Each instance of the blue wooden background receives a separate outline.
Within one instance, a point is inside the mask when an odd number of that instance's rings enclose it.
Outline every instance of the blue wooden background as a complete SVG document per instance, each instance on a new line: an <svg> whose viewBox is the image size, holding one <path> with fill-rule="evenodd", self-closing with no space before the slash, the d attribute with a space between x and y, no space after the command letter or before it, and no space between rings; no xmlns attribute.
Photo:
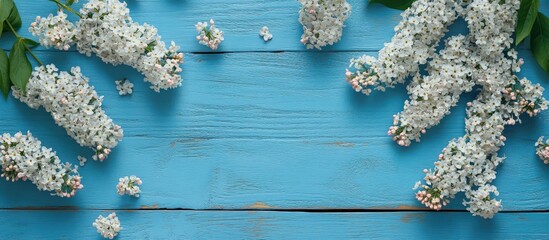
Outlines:
<svg viewBox="0 0 549 240"><path fill-rule="evenodd" d="M549 238L547 224L549 218L549 169L535 156L534 143L539 135L549 135L549 112L534 119L524 118L524 123L507 129L508 142L502 151L508 158L500 168L495 184L499 187L504 208L492 221L470 216L457 198L445 211L433 212L424 208L414 199L413 184L423 176L422 169L432 167L441 149L453 138L463 135L465 101L474 98L474 93L468 95L441 124L428 132L420 143L404 148L397 146L385 135L394 114L401 110L407 96L403 86L367 97L354 92L344 80L344 71L350 58L366 53L374 55L392 36L394 27L400 19L399 12L375 5L367 6L367 0L352 0L353 12L340 43L323 51L307 51L300 43L301 27L297 20L300 4L295 0L128 0L134 20L155 25L166 41L174 40L182 46L185 56L183 88L157 93L150 90L140 74L128 67L106 65L96 58L82 56L75 51L63 52L39 48L35 51L43 61L57 64L62 70L79 65L100 94L105 96L104 106L107 112L125 131L125 138L105 163L90 162L80 170L85 188L73 199L62 199L37 190L30 182L0 182L0 239L91 239L100 238L91 224L98 215L116 211L124 227L119 239L253 239L432 238ZM11 97L0 104L0 128L3 132L32 131L46 146L54 148L63 160L77 163L76 155L91 156L90 150L77 145L43 110L34 111ZM212 18L224 32L226 40L216 53L196 43L194 24ZM37 15L45 16L56 9L52 3L44 1L17 1L23 20L22 35L29 36L26 28ZM144 180L142 198L118 197L115 187L118 177L132 174L139 176ZM526 62L522 75L549 88L549 76L540 70L526 45L521 47L520 54ZM136 85L132 96L119 96L113 81L128 77ZM261 26L268 26L275 38L266 44L257 34ZM0 47L9 51L11 39L7 33L0 42ZM464 24L456 24L451 33L463 32ZM549 13L549 1L541 1L542 11Z"/></svg>

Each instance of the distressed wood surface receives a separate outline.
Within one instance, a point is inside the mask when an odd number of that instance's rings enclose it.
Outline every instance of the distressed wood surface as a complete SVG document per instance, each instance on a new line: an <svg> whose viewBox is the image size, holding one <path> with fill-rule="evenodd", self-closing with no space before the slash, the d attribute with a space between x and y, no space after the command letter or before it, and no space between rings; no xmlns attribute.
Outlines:
<svg viewBox="0 0 549 240"><path fill-rule="evenodd" d="M230 212L222 211L119 211L117 214L124 228L117 239L292 239L416 239L545 239L549 237L546 226L549 217L549 213L502 213L490 221L470 217L468 213L456 212L450 213L412 212L353 213L268 212L246 211ZM100 239L89 221L100 214L107 215L110 211L87 211L0 211L0 218L3 223L2 239Z"/></svg>
<svg viewBox="0 0 549 240"><path fill-rule="evenodd" d="M354 92L343 79L349 59L366 53L374 55L392 35L392 29L400 19L399 12L375 5L367 6L365 1L351 1L353 11L341 42L323 51L306 51L299 41L301 27L297 21L298 1L150 0L128 2L134 19L156 25L165 40L175 40L186 53L182 88L158 93L153 92L140 74L128 67L107 65L94 57L88 58L72 50L67 53L38 47L37 54L45 62L54 63L63 70L79 65L100 94L105 96L104 107L109 115L125 129L125 137L106 162L90 162L80 170L85 187L74 199L61 199L39 191L30 182L0 182L0 218L4 218L7 238L73 239L80 236L87 239L97 236L91 224L97 215L105 210L119 211L125 230L120 238L179 238L282 239L397 237L395 229L401 230L403 237L415 234L432 238L453 236L457 238L484 237L517 237L547 238L544 226L549 208L549 169L535 155L534 144L538 136L549 135L549 112L534 119L523 117L523 124L511 127L505 131L508 141L502 151L508 158L499 169L496 181L505 210L514 212L500 214L492 221L484 221L464 212L429 213L414 199L412 185L423 176L423 168L431 168L439 153L448 141L464 134L465 101L474 98L475 93L468 94L442 123L429 131L420 142L405 149L394 144L386 133L394 114L401 110L407 96L404 86L368 97ZM35 111L11 97L0 105L0 128L3 132L32 131L46 146L54 148L63 160L77 163L76 155L91 156L90 150L79 146L43 110ZM207 48L196 43L194 24L212 17L225 33L226 39L218 53L210 54ZM45 16L56 8L48 1L17 1L24 23L21 34L27 36L26 28L36 15ZM140 176L144 181L142 198L137 199L117 196L115 186L119 177L132 174ZM521 74L549 89L549 76L540 69L525 44L520 52L526 63ZM132 96L118 96L113 80L128 78L136 85ZM269 26L275 37L266 44L257 35L263 25ZM360 213L301 213L293 210L329 211L358 210ZM0 42L0 47L9 50L11 39L7 33ZM459 197L447 209L464 210ZM457 23L451 33L463 32L463 23ZM549 13L549 1L541 1L542 10ZM257 213L240 210L265 210Z"/></svg>
<svg viewBox="0 0 549 240"><path fill-rule="evenodd" d="M174 41L181 46L184 52L211 52L207 47L197 44L195 37L197 33L194 25L199 21L208 21L211 17L216 21L216 25L225 33L225 40L217 52L266 51L303 51L307 49L299 42L302 32L302 28L298 21L299 2L292 0L127 0L133 20L141 23L146 22L156 26L165 41ZM368 5L366 0L348 0L353 8L351 17L346 22L342 40L335 45L326 47L323 51L376 51L383 47L383 44L391 39L394 28L401 19L400 15L401 11L389 9L379 4ZM17 5L23 18L23 27L20 31L22 36L32 36L26 29L34 20L36 16L45 16L56 11L54 4L46 1L23 1L19 0ZM262 26L268 26L274 36L272 40L266 43L257 35ZM549 1L540 1L540 8L542 12L549 13ZM12 47L3 40L0 46L7 50ZM75 6L82 5L83 0ZM458 24L462 29L464 24Z"/></svg>
<svg viewBox="0 0 549 240"><path fill-rule="evenodd" d="M99 93L105 95L105 110L116 122L124 127L126 136L107 161L101 163L90 161L81 171L85 188L73 199L62 199L35 190L33 185L26 182L14 183L0 182L0 207L75 206L79 208L108 208L154 206L161 208L224 209L253 208L259 201L270 208L282 209L301 208L336 208L393 209L402 206L421 207L413 197L412 185L423 176L422 169L430 167L449 140L464 133L464 101L441 124L427 133L421 142L406 148L398 147L386 134L393 114L401 110L406 94L402 87L368 97L353 92L342 78L347 59L360 53L232 53L220 55L188 54L183 77L187 79L182 88L158 94L150 90L138 74L128 68L114 68L75 53L61 60L66 53L41 53L39 57L57 62L60 69L67 69L76 62L86 64L83 70ZM524 118L524 124L515 126L506 131L509 140L503 152L508 158L500 169L497 182L506 210L536 210L549 209L548 196L549 168L536 158L533 145L539 135L549 133L547 113L536 119ZM90 155L90 150L80 147L57 126L46 111L34 111L11 97L4 106L3 129L9 132L30 130L48 146L56 149L63 160L75 162L77 154ZM114 194L117 177L134 173L144 179L143 197L137 200L125 199ZM128 77L136 83L135 94L124 97L118 96L112 80ZM545 76L532 61L527 61L524 74L534 79ZM452 208L463 209L458 199ZM18 189L26 189L17 195L8 194Z"/></svg>

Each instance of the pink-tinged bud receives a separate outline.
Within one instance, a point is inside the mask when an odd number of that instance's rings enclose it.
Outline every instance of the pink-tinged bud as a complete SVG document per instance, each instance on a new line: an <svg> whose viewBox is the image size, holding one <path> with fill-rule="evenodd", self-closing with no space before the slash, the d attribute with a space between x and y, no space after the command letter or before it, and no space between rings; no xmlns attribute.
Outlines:
<svg viewBox="0 0 549 240"><path fill-rule="evenodd" d="M425 134L426 132L425 128L424 130L423 128L421 131L422 134Z"/></svg>
<svg viewBox="0 0 549 240"><path fill-rule="evenodd" d="M196 39L199 40L201 39L201 36L196 36Z"/></svg>
<svg viewBox="0 0 549 240"><path fill-rule="evenodd" d="M472 102L467 102L467 106L470 107L472 106Z"/></svg>

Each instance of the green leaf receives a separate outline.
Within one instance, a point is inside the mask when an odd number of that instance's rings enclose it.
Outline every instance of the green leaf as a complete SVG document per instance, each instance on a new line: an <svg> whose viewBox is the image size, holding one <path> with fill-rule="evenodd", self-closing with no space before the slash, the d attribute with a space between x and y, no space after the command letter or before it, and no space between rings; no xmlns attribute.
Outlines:
<svg viewBox="0 0 549 240"><path fill-rule="evenodd" d="M521 43L530 33L534 24L536 21L540 4L538 0L521 0L520 8L518 12L518 16L516 28L516 35L515 44L517 45Z"/></svg>
<svg viewBox="0 0 549 240"><path fill-rule="evenodd" d="M27 57L25 49L25 44L23 39L18 39L14 44L10 53L9 60L10 69L9 76L10 74L10 79L13 85L23 91L23 94L26 90L26 86L31 75L32 71L32 67Z"/></svg>
<svg viewBox="0 0 549 240"><path fill-rule="evenodd" d="M25 38L23 39L24 43L28 46L26 47L33 48L40 45L39 43L31 39Z"/></svg>
<svg viewBox="0 0 549 240"><path fill-rule="evenodd" d="M369 3L379 3L384 5L390 8L401 10L405 10L412 5L412 3L416 0L370 0Z"/></svg>
<svg viewBox="0 0 549 240"><path fill-rule="evenodd" d="M13 0L0 0L0 22L2 22L8 18L14 6Z"/></svg>
<svg viewBox="0 0 549 240"><path fill-rule="evenodd" d="M67 6L72 6L70 5L74 4L75 1L73 0L67 0L66 3Z"/></svg>
<svg viewBox="0 0 549 240"><path fill-rule="evenodd" d="M5 98L7 98L10 90L11 84L11 82L9 78L9 62L8 57L4 51L4 50L0 49L0 89L2 92Z"/></svg>
<svg viewBox="0 0 549 240"><path fill-rule="evenodd" d="M22 23L17 7L14 5L6 21L10 23L13 28L17 31L22 25ZM7 24L8 23L4 22L3 30L4 32L9 31L11 31L7 25Z"/></svg>
<svg viewBox="0 0 549 240"><path fill-rule="evenodd" d="M0 0L0 37L2 34L3 31L4 33L4 22L9 16L14 6L13 0ZM6 29L6 31L9 31L9 29Z"/></svg>
<svg viewBox="0 0 549 240"><path fill-rule="evenodd" d="M531 36L531 48L535 58L540 66L547 72L549 72L549 20L546 16L541 13L539 13L537 18L532 29Z"/></svg>

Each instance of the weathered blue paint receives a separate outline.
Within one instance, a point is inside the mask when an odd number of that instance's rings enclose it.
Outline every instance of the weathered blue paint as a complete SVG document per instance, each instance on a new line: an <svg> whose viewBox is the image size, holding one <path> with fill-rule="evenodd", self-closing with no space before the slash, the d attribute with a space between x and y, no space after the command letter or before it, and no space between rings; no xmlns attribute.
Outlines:
<svg viewBox="0 0 549 240"><path fill-rule="evenodd" d="M120 213L125 229L122 238L263 238L279 239L288 236L302 239L323 237L395 237L403 236L431 233L430 237L448 237L447 230L457 237L543 237L547 213L501 214L492 222L485 222L466 213L441 213L409 212L316 214L267 212L165 211L141 210L148 208L233 209L410 209L423 210L413 197L412 185L422 177L422 169L431 167L441 149L452 139L463 134L464 102L474 97L474 93L468 95L440 125L428 131L422 141L407 148L398 147L385 135L394 114L400 111L407 96L403 86L367 97L353 92L343 79L349 58L368 52L373 55L392 35L392 29L400 19L399 12L379 6L366 6L366 1L350 1L354 8L341 42L323 52L305 50L299 42L301 31L297 18L298 1L151 0L128 2L135 20L155 24L166 41L175 40L186 51L182 88L158 93L151 91L138 73L128 67L106 65L95 57L89 58L72 51L68 53L38 48L37 53L44 62L52 62L64 69L79 65L100 94L105 96L104 106L108 114L125 129L126 137L105 163L89 162L81 171L85 188L74 199L61 199L36 190L32 183L0 181L0 218L5 218L1 227L8 238L27 237L62 238L95 237L91 222L100 212L93 209L136 209ZM523 118L523 124L506 129L508 141L502 153L509 157L500 168L495 184L499 187L505 211L549 210L549 168L535 157L533 144L539 135L549 135L549 112L535 119ZM11 97L0 104L0 130L11 133L30 130L47 146L55 149L63 160L76 163L76 155L90 155L89 150L78 146L43 110L35 111ZM225 31L226 41L218 54L202 54L208 49L195 43L194 23L211 18ZM138 174L144 181L142 198L134 199L116 195L115 185L119 176ZM49 2L17 1L26 27L38 15L45 15L56 9ZM549 88L549 77L538 67L526 46L519 53L526 61L522 75ZM118 97L113 80L128 77L136 85L132 96ZM263 25L269 26L275 38L270 42L264 43L257 33ZM52 207L76 208L80 211L47 210L35 211ZM449 208L463 210L458 198ZM7 37L0 42L0 48L9 49ZM549 2L542 1L542 9L549 13ZM464 232L456 231L457 226L464 228Z"/></svg>
<svg viewBox="0 0 549 240"><path fill-rule="evenodd" d="M548 235L546 224L549 219L549 213L502 213L490 221L471 217L468 213L400 212L370 213L324 213L240 211L236 212L218 211L118 211L117 214L124 228L117 239L235 239L546 239ZM101 239L91 224L99 214L106 215L111 211L86 210L82 211L12 211L0 211L0 219L3 223L2 239L16 240L27 239L51 240L56 239ZM7 224L19 227L7 228Z"/></svg>

